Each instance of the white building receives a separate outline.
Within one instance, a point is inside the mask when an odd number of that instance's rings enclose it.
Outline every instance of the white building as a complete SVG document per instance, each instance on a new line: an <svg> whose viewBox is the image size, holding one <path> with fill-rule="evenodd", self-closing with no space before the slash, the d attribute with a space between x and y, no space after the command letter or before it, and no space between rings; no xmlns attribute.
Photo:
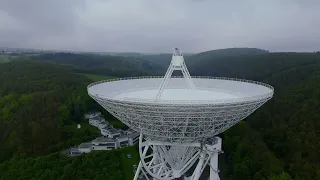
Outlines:
<svg viewBox="0 0 320 180"><path fill-rule="evenodd" d="M120 148L129 146L129 139L127 135L123 135L121 136L120 136L116 138L117 142L117 146Z"/></svg>
<svg viewBox="0 0 320 180"><path fill-rule="evenodd" d="M78 150L82 153L90 153L92 148L92 143L88 142L90 143L86 142L88 143L82 143L78 146Z"/></svg>
<svg viewBox="0 0 320 180"><path fill-rule="evenodd" d="M131 134L127 135L123 135L116 138L117 142L118 148L120 148L128 146L132 146L136 143L138 142L140 134L138 132L134 132Z"/></svg>
<svg viewBox="0 0 320 180"><path fill-rule="evenodd" d="M101 123L98 123L96 127L100 129L100 130L104 128L108 127L108 123L104 122L99 122Z"/></svg>
<svg viewBox="0 0 320 180"><path fill-rule="evenodd" d="M106 136L110 138L114 138L119 136L121 135L119 131L116 129L110 126L106 126L108 127L105 127L101 129L100 130L101 134L104 136Z"/></svg>
<svg viewBox="0 0 320 180"><path fill-rule="evenodd" d="M67 153L68 156L78 156L82 154L83 153L76 148L70 148Z"/></svg>
<svg viewBox="0 0 320 180"><path fill-rule="evenodd" d="M78 146L78 148L79 152L84 153L88 153L92 151L93 150L109 150L116 149L124 147L131 146L138 142L140 134L137 132L135 132L129 135L124 135L120 136L120 134L116 137L112 138L103 136L95 139L88 143L83 143Z"/></svg>
<svg viewBox="0 0 320 180"><path fill-rule="evenodd" d="M101 112L92 112L88 113L84 115L85 119L89 119L97 116L101 116Z"/></svg>
<svg viewBox="0 0 320 180"><path fill-rule="evenodd" d="M101 113L95 112L91 113L85 114L85 118L89 120L89 124L98 128L103 136L95 139L90 143L83 143L79 145L78 150L82 153L88 153L92 151L93 150L106 150L117 149L122 147L131 146L138 142L140 133L134 131L131 129L126 130L116 129L108 124L105 119L101 117Z"/></svg>
<svg viewBox="0 0 320 180"><path fill-rule="evenodd" d="M91 125L100 128L98 127L103 127L101 125L105 124L106 125L105 119L99 116L96 116L89 119L89 124Z"/></svg>
<svg viewBox="0 0 320 180"><path fill-rule="evenodd" d="M137 132L133 132L132 134L128 135L128 140L130 141L128 141L130 146L131 146L138 142L139 140L139 136L141 135Z"/></svg>
<svg viewBox="0 0 320 180"><path fill-rule="evenodd" d="M117 143L118 142L114 139L113 139L106 137L102 137L104 136L97 138L96 139L92 141L92 150L109 150L116 149L118 148Z"/></svg>

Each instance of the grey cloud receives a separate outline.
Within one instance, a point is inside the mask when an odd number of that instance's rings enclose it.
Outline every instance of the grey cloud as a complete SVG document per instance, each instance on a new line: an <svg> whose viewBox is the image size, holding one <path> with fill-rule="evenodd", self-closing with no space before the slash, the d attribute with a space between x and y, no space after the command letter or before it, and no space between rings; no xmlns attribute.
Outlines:
<svg viewBox="0 0 320 180"><path fill-rule="evenodd" d="M159 1L141 0L57 0L31 0L27 1L13 0L1 0L0 5L0 46L14 46L50 49L61 49L91 51L128 51L151 52L170 52L174 46L180 47L183 51L194 52L220 48L237 47L254 47L267 49L273 51L312 51L320 49L320 41L315 41L320 38L320 10L320 1L314 0L301 1L297 0L272 0L268 1L256 0L244 0L240 1L232 0L163 0Z"/></svg>
<svg viewBox="0 0 320 180"><path fill-rule="evenodd" d="M6 13L14 19L19 21L22 25L36 32L48 32L48 34L63 34L72 31L74 27L78 20L75 13L75 8L80 5L82 0L67 0L69 1L61 0L30 0L26 1L16 0L2 0L0 4L0 10Z"/></svg>

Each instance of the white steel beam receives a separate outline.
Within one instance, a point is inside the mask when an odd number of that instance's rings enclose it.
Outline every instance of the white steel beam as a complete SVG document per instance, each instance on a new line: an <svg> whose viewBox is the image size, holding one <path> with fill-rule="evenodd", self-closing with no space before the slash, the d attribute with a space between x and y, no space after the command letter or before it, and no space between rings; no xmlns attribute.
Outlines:
<svg viewBox="0 0 320 180"><path fill-rule="evenodd" d="M186 81L187 85L188 85L189 89L195 90L196 88L193 82L186 65L185 64L183 56L180 52L178 48L175 48L175 50L173 54L171 62L163 79L159 88L159 90L156 97L156 100L160 99L164 89L167 85L172 75L173 71L178 70L179 70L182 72L183 76Z"/></svg>

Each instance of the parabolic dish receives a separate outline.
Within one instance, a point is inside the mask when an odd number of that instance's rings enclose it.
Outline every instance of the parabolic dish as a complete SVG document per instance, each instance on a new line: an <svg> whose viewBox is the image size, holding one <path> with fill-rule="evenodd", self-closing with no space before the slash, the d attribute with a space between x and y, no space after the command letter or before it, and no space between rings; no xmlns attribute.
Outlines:
<svg viewBox="0 0 320 180"><path fill-rule="evenodd" d="M180 77L172 77L170 81L164 90L160 99L155 100L163 77L141 77L135 78L114 79L92 83L88 87L88 94L100 104L109 112L129 127L145 135L154 140L177 142L192 142L206 139L224 131L241 120L245 118L262 105L273 96L273 88L269 85L258 82L229 78L207 77L191 77L196 88L195 90L189 89L184 78Z"/></svg>

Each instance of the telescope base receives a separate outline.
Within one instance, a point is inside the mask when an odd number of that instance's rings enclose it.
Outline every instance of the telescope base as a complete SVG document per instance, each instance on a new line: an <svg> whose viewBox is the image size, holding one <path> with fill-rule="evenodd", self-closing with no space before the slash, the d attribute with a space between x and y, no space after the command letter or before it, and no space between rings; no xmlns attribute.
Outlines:
<svg viewBox="0 0 320 180"><path fill-rule="evenodd" d="M140 161L133 180L174 180L172 179L181 180L199 180L200 177L204 170L207 165L210 167L210 175L207 180L220 180L219 176L218 163L218 157L219 153L222 153L221 147L222 143L222 139L219 137L214 137L208 140L204 144L198 143L192 143L178 144L163 142L158 142L154 141L144 140L143 135L140 135L139 141L139 145ZM192 175L187 177L186 172L192 168L191 167L197 164L193 171ZM163 150L166 149L167 151Z"/></svg>

